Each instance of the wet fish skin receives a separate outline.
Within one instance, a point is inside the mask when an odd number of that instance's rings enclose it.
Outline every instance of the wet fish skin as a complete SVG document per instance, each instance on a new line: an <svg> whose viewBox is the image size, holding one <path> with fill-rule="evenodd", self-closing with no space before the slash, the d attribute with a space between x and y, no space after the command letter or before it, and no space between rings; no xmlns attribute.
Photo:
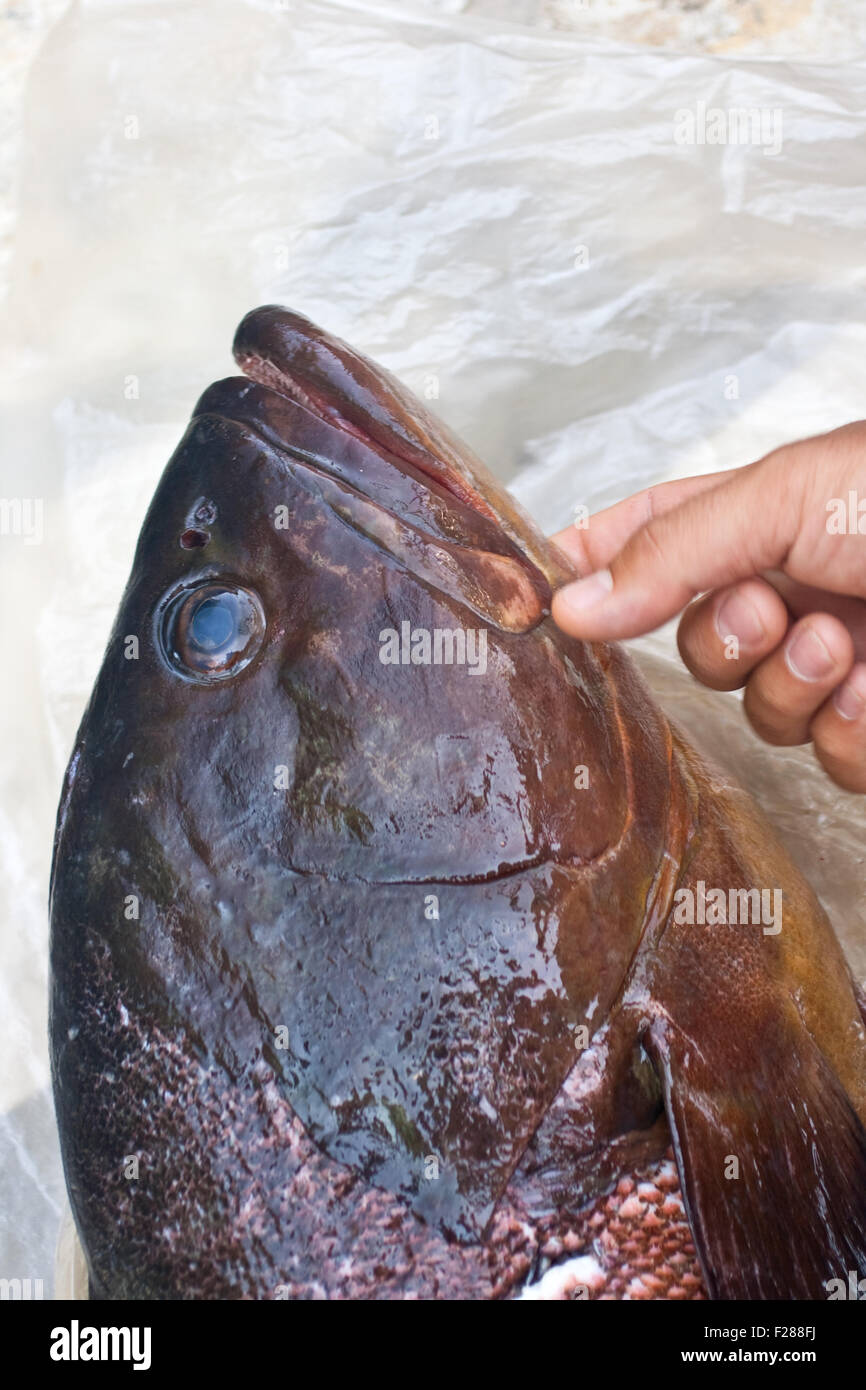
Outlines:
<svg viewBox="0 0 866 1390"><path fill-rule="evenodd" d="M518 1289L547 1238L636 1166L662 1162L671 1137L707 1291L717 1297L824 1297L824 1281L866 1264L866 1037L852 980L825 914L748 799L704 765L665 720L621 650L571 641L548 618L550 590L566 576L564 563L477 460L386 373L301 317L273 306L246 316L234 347L245 373L206 390L152 500L103 667L73 752L58 818L52 888L52 1067L67 1184L96 1296L165 1298L310 1296L502 1296ZM250 660L214 678L178 663L173 622L207 585L248 605ZM698 884L782 887L783 932L677 925L671 912L676 889ZM383 666L378 636L406 621L412 629L487 631L487 674L473 678L464 667Z"/></svg>

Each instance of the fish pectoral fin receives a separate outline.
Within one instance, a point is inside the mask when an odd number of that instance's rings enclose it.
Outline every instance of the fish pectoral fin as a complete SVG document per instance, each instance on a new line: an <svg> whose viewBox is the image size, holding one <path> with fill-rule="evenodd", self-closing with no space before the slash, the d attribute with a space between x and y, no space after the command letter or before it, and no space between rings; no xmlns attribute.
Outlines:
<svg viewBox="0 0 866 1390"><path fill-rule="evenodd" d="M834 1069L803 1026L792 1028L789 1019L778 1023L785 1056L753 1050L728 1036L708 1051L704 1037L700 1051L669 1017L663 1016L651 1023L643 1043L659 1072L687 1214L711 1297L723 1299L823 1299L846 1296L851 1277L866 1276L866 1131Z"/></svg>

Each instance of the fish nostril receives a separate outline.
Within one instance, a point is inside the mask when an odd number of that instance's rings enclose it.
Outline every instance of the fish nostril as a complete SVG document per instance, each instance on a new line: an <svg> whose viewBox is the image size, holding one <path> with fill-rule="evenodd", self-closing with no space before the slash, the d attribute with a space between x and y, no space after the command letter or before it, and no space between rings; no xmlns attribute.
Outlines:
<svg viewBox="0 0 866 1390"><path fill-rule="evenodd" d="M192 549L205 546L209 542L210 538L209 533L195 528L184 530L180 537L180 544L183 549Z"/></svg>
<svg viewBox="0 0 866 1390"><path fill-rule="evenodd" d="M205 498L201 498L196 504L190 520L205 525L211 524L215 521L217 514L217 508L215 503L211 499Z"/></svg>

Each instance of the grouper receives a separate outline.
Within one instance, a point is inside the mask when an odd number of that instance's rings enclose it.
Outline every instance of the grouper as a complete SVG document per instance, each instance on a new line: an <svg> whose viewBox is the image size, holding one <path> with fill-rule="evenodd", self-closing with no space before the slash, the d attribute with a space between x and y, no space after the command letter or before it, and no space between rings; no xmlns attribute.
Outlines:
<svg viewBox="0 0 866 1390"><path fill-rule="evenodd" d="M109 646L71 756L58 816L52 877L51 1044L54 1093L67 1187L94 1299L513 1298L554 1286L575 1297L820 1299L852 1270L866 1274L866 1038L863 1004L825 911L749 797L695 751L665 717L623 649L570 639L550 621L551 592L574 574L479 460L388 372L296 313L268 306L246 315L233 343L239 374L206 389L148 509Z"/></svg>

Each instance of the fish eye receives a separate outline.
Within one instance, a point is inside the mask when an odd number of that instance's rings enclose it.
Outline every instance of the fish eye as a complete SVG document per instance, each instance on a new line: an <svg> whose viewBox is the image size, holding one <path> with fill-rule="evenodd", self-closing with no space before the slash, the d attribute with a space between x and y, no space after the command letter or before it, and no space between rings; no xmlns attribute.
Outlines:
<svg viewBox="0 0 866 1390"><path fill-rule="evenodd" d="M177 595L168 606L162 619L160 637L163 652L170 664L183 676L202 683L220 681L233 676L249 664L260 648L265 633L265 618L261 603L255 593L241 586L220 581L209 581Z"/></svg>

